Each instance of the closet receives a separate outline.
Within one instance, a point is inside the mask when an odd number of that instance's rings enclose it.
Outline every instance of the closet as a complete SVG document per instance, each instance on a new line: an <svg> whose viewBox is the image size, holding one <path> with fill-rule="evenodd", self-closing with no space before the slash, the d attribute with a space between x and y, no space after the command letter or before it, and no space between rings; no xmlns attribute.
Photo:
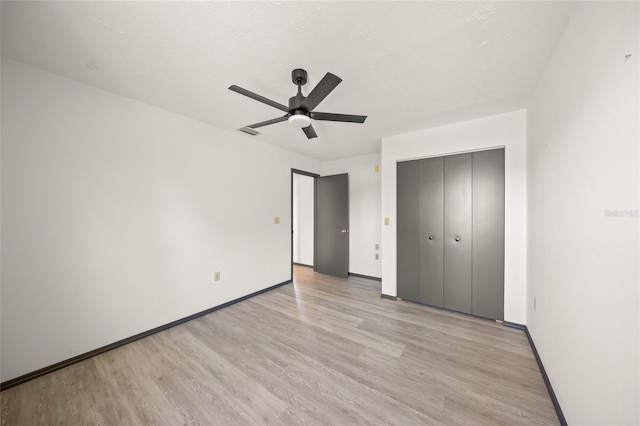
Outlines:
<svg viewBox="0 0 640 426"><path fill-rule="evenodd" d="M483 317L502 320L504 313L504 149L490 150L401 162L397 166L397 296L404 299Z"/></svg>

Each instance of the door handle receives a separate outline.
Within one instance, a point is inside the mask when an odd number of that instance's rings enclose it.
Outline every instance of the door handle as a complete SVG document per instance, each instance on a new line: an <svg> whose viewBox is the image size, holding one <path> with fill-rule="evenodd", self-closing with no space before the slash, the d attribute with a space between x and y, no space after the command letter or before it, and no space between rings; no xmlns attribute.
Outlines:
<svg viewBox="0 0 640 426"><path fill-rule="evenodd" d="M341 229L341 231L340 232L344 234L344 233L348 233L348 229Z"/></svg>
<svg viewBox="0 0 640 426"><path fill-rule="evenodd" d="M456 236L455 239L456 242L460 241L460 237Z"/></svg>
<svg viewBox="0 0 640 426"><path fill-rule="evenodd" d="M429 240L433 240L434 238L433 234L432 236L431 234L428 238Z"/></svg>

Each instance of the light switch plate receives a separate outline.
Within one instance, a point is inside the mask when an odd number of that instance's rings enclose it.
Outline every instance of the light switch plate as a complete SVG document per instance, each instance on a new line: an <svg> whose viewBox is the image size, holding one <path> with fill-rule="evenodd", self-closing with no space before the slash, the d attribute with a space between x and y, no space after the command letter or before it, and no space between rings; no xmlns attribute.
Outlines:
<svg viewBox="0 0 640 426"><path fill-rule="evenodd" d="M375 250L379 250L379 244L376 243L375 246Z"/></svg>
<svg viewBox="0 0 640 426"><path fill-rule="evenodd" d="M379 165L375 165L374 169L376 173L380 171L380 167Z"/></svg>
<svg viewBox="0 0 640 426"><path fill-rule="evenodd" d="M390 220L389 217L385 217L384 220L384 225L387 226L390 224Z"/></svg>
<svg viewBox="0 0 640 426"><path fill-rule="evenodd" d="M214 273L214 281L219 281L220 279L220 273L221 272L217 271L215 272Z"/></svg>
<svg viewBox="0 0 640 426"><path fill-rule="evenodd" d="M274 224L280 224L280 217L274 217Z"/></svg>

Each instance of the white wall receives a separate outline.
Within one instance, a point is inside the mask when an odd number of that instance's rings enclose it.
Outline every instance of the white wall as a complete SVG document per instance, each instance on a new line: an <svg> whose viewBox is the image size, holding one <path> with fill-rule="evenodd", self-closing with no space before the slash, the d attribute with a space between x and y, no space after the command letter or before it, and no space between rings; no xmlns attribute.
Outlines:
<svg viewBox="0 0 640 426"><path fill-rule="evenodd" d="M372 154L363 156L325 162L323 164L323 176L345 173L349 173L349 200L350 222L349 226L350 250L349 272L374 277L381 278L381 261L375 259L375 254L381 252L375 250L375 245L381 243L380 226L380 172L375 170L375 167L380 165L380 154Z"/></svg>
<svg viewBox="0 0 640 426"><path fill-rule="evenodd" d="M290 225L291 167L320 173L320 162L135 101L100 90L3 58L2 63L2 231L1 380L4 381L290 279ZM213 283L213 272L221 271L221 281ZM280 216L281 224L274 225L274 216Z"/></svg>
<svg viewBox="0 0 640 426"><path fill-rule="evenodd" d="M639 99L638 2L577 2L565 31L536 90L528 112L528 179L529 183L528 216L528 298L527 324L569 424L640 424L639 277L638 203L639 195ZM606 212L616 210L632 216L608 216Z"/></svg>
<svg viewBox="0 0 640 426"><path fill-rule="evenodd" d="M381 220L382 232L382 293L396 297L396 162L401 161L505 146L505 320L521 324L525 324L526 270L526 138L525 111L521 110L429 129L407 134L382 139L382 218L388 217L390 221L387 227Z"/></svg>
<svg viewBox="0 0 640 426"><path fill-rule="evenodd" d="M293 174L293 261L300 264L313 266L314 262L314 221L315 181L313 177L300 174Z"/></svg>

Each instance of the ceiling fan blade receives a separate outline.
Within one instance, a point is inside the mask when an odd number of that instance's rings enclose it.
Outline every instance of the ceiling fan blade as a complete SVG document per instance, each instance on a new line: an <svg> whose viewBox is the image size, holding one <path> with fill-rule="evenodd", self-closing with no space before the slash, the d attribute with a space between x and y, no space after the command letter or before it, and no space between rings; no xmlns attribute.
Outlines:
<svg viewBox="0 0 640 426"><path fill-rule="evenodd" d="M255 128L253 129L260 127L284 121L287 121L288 117L288 113L287 115L273 119L253 124L244 127Z"/></svg>
<svg viewBox="0 0 640 426"><path fill-rule="evenodd" d="M316 138L317 136L317 135L312 125L310 125L302 129L303 131L304 132L308 139Z"/></svg>
<svg viewBox="0 0 640 426"><path fill-rule="evenodd" d="M358 123L362 123L366 120L367 116L356 115L340 114L329 113L321 112L310 112L310 116L312 119L329 121L348 122Z"/></svg>
<svg viewBox="0 0 640 426"><path fill-rule="evenodd" d="M331 73L326 73L322 79L302 102L300 108L306 109L307 111L311 111L343 80Z"/></svg>
<svg viewBox="0 0 640 426"><path fill-rule="evenodd" d="M240 87L235 85L233 85L228 88L233 91L258 101L276 108L286 112L288 112L288 107L279 103L262 96Z"/></svg>

